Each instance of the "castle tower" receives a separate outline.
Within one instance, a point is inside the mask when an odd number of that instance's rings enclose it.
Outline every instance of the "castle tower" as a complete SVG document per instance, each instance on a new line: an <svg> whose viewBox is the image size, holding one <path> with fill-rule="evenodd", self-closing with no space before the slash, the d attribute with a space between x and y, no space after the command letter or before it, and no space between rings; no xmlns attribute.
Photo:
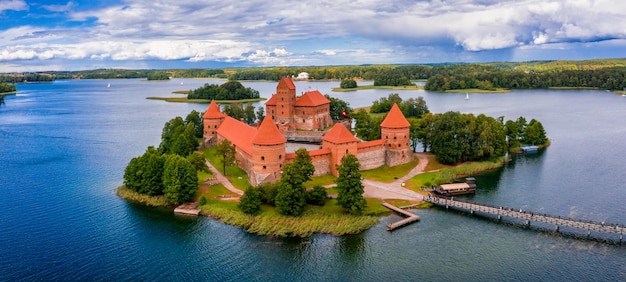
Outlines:
<svg viewBox="0 0 626 282"><path fill-rule="evenodd" d="M293 123L292 119L294 115L295 111L296 93L296 88L291 78L287 77L280 78L280 80L276 88L275 100L275 109L266 108L266 115L272 115L276 122L284 124ZM269 113L270 110L274 110L273 114Z"/></svg>
<svg viewBox="0 0 626 282"><path fill-rule="evenodd" d="M406 163L413 160L413 155L410 146L410 139L409 132L410 124L396 104L395 103L381 124L381 138L384 142L385 147L387 152L386 153L385 163L390 167Z"/></svg>
<svg viewBox="0 0 626 282"><path fill-rule="evenodd" d="M217 128L221 125L225 118L224 114L220 112L219 106L218 106L213 99L206 111L202 116L204 125L203 134L203 140L208 144L215 142L217 137Z"/></svg>
<svg viewBox="0 0 626 282"><path fill-rule="evenodd" d="M256 185L268 182L274 182L280 180L281 173L286 153L286 139L280 132L276 126L271 116L266 116L259 127L256 134L252 140L252 173L249 173L249 180L252 185Z"/></svg>
<svg viewBox="0 0 626 282"><path fill-rule="evenodd" d="M338 176L338 171L336 166L341 164L341 160L345 155L350 154L357 156L357 147L358 139L351 134L343 124L337 123L332 127L330 131L323 136L322 141L322 148L327 148L331 151L330 168L331 172L334 176Z"/></svg>

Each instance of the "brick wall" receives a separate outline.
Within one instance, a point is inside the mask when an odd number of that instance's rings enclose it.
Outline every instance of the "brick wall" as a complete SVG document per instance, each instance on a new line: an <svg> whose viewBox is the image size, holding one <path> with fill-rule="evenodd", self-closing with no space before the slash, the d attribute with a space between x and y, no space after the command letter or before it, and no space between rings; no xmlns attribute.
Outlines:
<svg viewBox="0 0 626 282"><path fill-rule="evenodd" d="M376 168L381 166L385 164L386 151L383 145L379 144L380 145L361 148L359 148L357 158L360 164L360 170L367 170Z"/></svg>

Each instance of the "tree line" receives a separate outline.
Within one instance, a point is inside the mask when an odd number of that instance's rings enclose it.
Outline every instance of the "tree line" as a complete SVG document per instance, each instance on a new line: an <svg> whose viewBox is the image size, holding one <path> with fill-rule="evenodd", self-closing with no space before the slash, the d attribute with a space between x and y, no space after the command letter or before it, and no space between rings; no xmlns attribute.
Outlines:
<svg viewBox="0 0 626 282"><path fill-rule="evenodd" d="M256 90L249 87L247 88L237 81L231 81L233 80L227 82L220 85L215 84L211 84L205 83L204 86L198 88L190 92L187 97L189 99L196 99L219 100L230 100L253 99L260 97L260 93Z"/></svg>
<svg viewBox="0 0 626 282"><path fill-rule="evenodd" d="M193 109L184 120L178 116L165 123L158 148L150 147L140 156L131 159L124 171L124 185L133 192L154 196L163 196L173 205L181 204L193 198L198 187L197 170L207 170L202 154L194 150L198 145L198 138L202 136L203 128L201 114Z"/></svg>

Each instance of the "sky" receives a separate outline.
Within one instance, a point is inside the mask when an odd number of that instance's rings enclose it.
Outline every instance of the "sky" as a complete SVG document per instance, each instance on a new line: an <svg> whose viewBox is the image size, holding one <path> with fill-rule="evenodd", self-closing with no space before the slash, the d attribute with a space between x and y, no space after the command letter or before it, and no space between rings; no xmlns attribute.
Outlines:
<svg viewBox="0 0 626 282"><path fill-rule="evenodd" d="M78 0L66 1L44 0L0 0L0 73L12 72L95 69L100 68L154 69L173 68L213 68L263 66L300 66L386 64L424 64L431 63L593 59L626 57L626 0L444 0L329 0L312 1L224 0Z"/></svg>

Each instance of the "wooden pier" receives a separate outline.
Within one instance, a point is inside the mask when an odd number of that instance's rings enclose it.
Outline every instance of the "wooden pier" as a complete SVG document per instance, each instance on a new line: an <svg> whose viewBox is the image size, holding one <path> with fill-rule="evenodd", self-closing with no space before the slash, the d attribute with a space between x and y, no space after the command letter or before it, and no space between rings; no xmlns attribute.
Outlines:
<svg viewBox="0 0 626 282"><path fill-rule="evenodd" d="M618 224L609 224L602 222L587 220L583 220L566 217L552 215L519 209L514 209L502 206L498 207L457 200L450 198L440 197L432 196L425 196L423 200L442 207L453 208L458 210L467 211L471 214L478 212L495 216L500 220L505 217L521 219L525 221L526 226L530 226L530 222L541 222L555 225L555 231L558 232L560 227L570 227L585 230L587 230L587 236L591 236L591 231L606 233L619 234L620 245L623 239L623 234L626 233L626 226Z"/></svg>
<svg viewBox="0 0 626 282"><path fill-rule="evenodd" d="M387 224L387 230L390 231L419 220L421 220L419 216L392 205L385 202L383 202L382 205L391 210L401 215L406 217L406 218L391 224Z"/></svg>

